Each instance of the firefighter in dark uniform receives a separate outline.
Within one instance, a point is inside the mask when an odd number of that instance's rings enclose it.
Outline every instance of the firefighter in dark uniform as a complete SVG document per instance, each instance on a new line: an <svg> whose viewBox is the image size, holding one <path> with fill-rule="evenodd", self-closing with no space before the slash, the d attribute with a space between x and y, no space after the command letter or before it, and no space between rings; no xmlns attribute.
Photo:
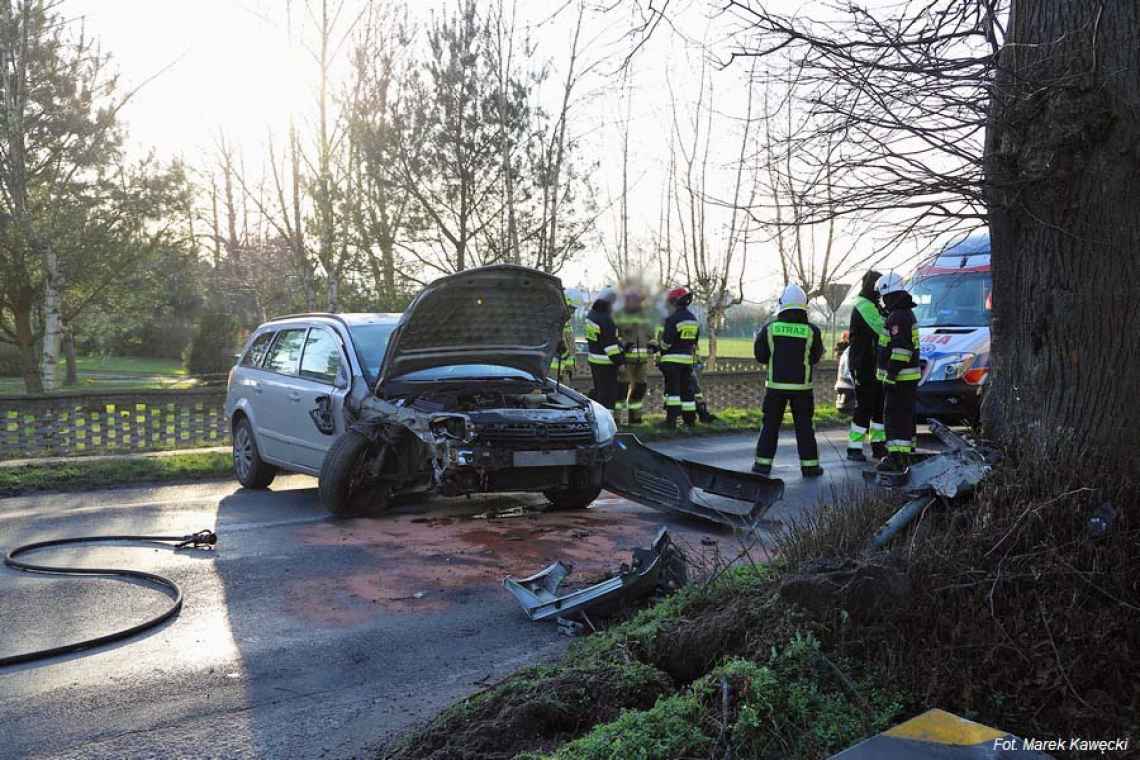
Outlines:
<svg viewBox="0 0 1140 760"><path fill-rule="evenodd" d="M692 375L692 380L694 392L694 398L696 406L696 411L699 421L704 424L711 424L718 420L717 416L711 413L708 408L707 400L704 395L701 385L701 376L704 365L699 356Z"/></svg>
<svg viewBox="0 0 1140 760"><path fill-rule="evenodd" d="M779 432L786 406L791 405L802 475L807 478L822 475L813 424L814 402L812 373L824 350L822 336L818 327L808 321L806 295L798 285L788 284L779 300L780 309L775 320L765 325L757 335L754 344L754 356L759 363L767 365L766 389L762 407L763 419L761 432L757 444L753 473L770 474L777 448Z"/></svg>
<svg viewBox="0 0 1140 760"><path fill-rule="evenodd" d="M912 310L915 304L905 287L902 277L892 272L880 278L876 287L888 312L885 322L885 334L880 343L879 360L879 373L884 389L884 419L887 456L878 466L879 471L891 473L904 473L908 469L915 439L915 410L916 390L921 374L917 320Z"/></svg>
<svg viewBox="0 0 1140 760"><path fill-rule="evenodd" d="M847 460L865 462L864 443L870 443L873 456L880 459L886 455L883 415L883 385L877 374L880 339L886 339L885 320L876 286L882 274L871 269L863 277L860 291L852 311L848 335L848 366L854 382L857 405L850 424L847 451Z"/></svg>
<svg viewBox="0 0 1140 760"><path fill-rule="evenodd" d="M668 291L666 303L670 313L662 326L659 365L664 376L666 418L663 426L674 429L679 415L687 428L693 428L696 422L696 404L694 395L693 370L700 331L699 322L688 308L693 297L690 291L682 286Z"/></svg>
<svg viewBox="0 0 1140 760"><path fill-rule="evenodd" d="M618 370L625 360L624 353L618 339L617 329L612 314L612 308L617 298L616 289L607 286L599 294L587 315L585 322L585 336L587 340L589 353L588 360L594 382L594 400L613 411L618 395Z"/></svg>
<svg viewBox="0 0 1140 760"><path fill-rule="evenodd" d="M576 306L569 295L565 295L565 301L567 309L567 318L563 328L563 332L555 354L550 363L550 374L556 377L558 382L567 382L572 379L575 362L575 348L572 319Z"/></svg>
<svg viewBox="0 0 1140 760"><path fill-rule="evenodd" d="M653 338L652 320L644 308L644 295L638 287L628 287L623 294L623 308L614 316L625 357L625 364L619 369L617 402L615 406L618 411L627 410L629 425L641 424L644 401L648 387L646 380L651 351L654 343Z"/></svg>

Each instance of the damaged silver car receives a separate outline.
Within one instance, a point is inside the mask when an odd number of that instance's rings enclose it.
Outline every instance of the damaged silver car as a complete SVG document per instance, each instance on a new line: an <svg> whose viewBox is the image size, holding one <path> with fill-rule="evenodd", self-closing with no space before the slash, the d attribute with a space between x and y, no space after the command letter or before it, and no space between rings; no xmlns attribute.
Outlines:
<svg viewBox="0 0 1140 760"><path fill-rule="evenodd" d="M402 494L435 493L447 496L492 492L541 492L559 509L586 508L604 487L656 508L691 514L736 525L754 519L783 493L781 481L674 460L649 451L630 435L619 435L611 412L546 373L569 315L559 278L521 266L495 265L443 277L426 287L399 318L392 315L299 315L272 321L256 330L231 377L227 413L233 423L235 472L246 487L264 487L278 468L318 475L321 502L340 516L380 510Z"/></svg>

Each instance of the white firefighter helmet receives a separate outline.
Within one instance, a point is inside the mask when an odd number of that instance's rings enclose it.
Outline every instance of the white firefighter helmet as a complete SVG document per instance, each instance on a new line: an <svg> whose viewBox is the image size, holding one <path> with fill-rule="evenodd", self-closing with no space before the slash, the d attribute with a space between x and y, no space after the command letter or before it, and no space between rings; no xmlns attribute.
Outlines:
<svg viewBox="0 0 1140 760"><path fill-rule="evenodd" d="M882 296L896 292L901 292L906 290L905 283L901 275L892 271L880 277L876 284L876 291Z"/></svg>
<svg viewBox="0 0 1140 760"><path fill-rule="evenodd" d="M618 294L615 288L611 286L605 286L597 293L596 300L604 301L612 305L617 301Z"/></svg>
<svg viewBox="0 0 1140 760"><path fill-rule="evenodd" d="M779 302L779 306L781 310L794 308L806 310L807 306L807 298L805 293L801 287L794 283L789 283L785 288L780 297Z"/></svg>

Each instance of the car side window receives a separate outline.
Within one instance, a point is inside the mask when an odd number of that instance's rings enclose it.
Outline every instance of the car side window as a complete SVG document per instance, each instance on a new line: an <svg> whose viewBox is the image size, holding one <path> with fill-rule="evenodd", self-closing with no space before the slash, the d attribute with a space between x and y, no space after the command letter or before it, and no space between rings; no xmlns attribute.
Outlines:
<svg viewBox="0 0 1140 760"><path fill-rule="evenodd" d="M248 367L260 367L275 333L271 330L257 336L241 360L241 365Z"/></svg>
<svg viewBox="0 0 1140 760"><path fill-rule="evenodd" d="M279 332L276 339L264 360L263 369L274 372L293 375L297 373L300 358L305 340L306 332L305 328L283 330Z"/></svg>
<svg viewBox="0 0 1140 760"><path fill-rule="evenodd" d="M308 379L331 384L335 383L341 364L341 353L337 342L334 336L326 330L318 328L314 328L309 331L305 344L300 366L300 376Z"/></svg>

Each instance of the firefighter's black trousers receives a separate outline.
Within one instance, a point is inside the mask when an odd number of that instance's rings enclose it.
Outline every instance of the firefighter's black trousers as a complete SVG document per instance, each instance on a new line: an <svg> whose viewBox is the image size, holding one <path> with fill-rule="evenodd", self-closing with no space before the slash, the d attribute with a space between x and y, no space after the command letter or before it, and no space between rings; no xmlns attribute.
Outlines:
<svg viewBox="0 0 1140 760"><path fill-rule="evenodd" d="M590 365L594 387L593 399L609 410L614 410L618 395L618 366L611 364L597 364L591 363Z"/></svg>
<svg viewBox="0 0 1140 760"><path fill-rule="evenodd" d="M884 423L886 434L886 444L888 452L908 454L912 452L916 433L915 412L917 381L884 382Z"/></svg>
<svg viewBox="0 0 1140 760"><path fill-rule="evenodd" d="M661 361L660 368L664 376L666 423L675 423L678 416L682 417L685 424L690 426L695 425L696 417L695 386L693 379L693 367L689 364Z"/></svg>
<svg viewBox="0 0 1140 760"><path fill-rule="evenodd" d="M789 390L767 389L762 405L763 421L761 433L756 448L756 464L767 467L771 466L777 450L779 432L786 407L791 406L801 468L814 467L819 466L819 455L813 427L814 397L812 390Z"/></svg>
<svg viewBox="0 0 1140 760"><path fill-rule="evenodd" d="M853 413L849 433L848 448L861 450L865 442L873 444L881 444L885 440L882 435L883 429L884 403L883 384L872 375L867 378L858 379L855 390L857 406Z"/></svg>

